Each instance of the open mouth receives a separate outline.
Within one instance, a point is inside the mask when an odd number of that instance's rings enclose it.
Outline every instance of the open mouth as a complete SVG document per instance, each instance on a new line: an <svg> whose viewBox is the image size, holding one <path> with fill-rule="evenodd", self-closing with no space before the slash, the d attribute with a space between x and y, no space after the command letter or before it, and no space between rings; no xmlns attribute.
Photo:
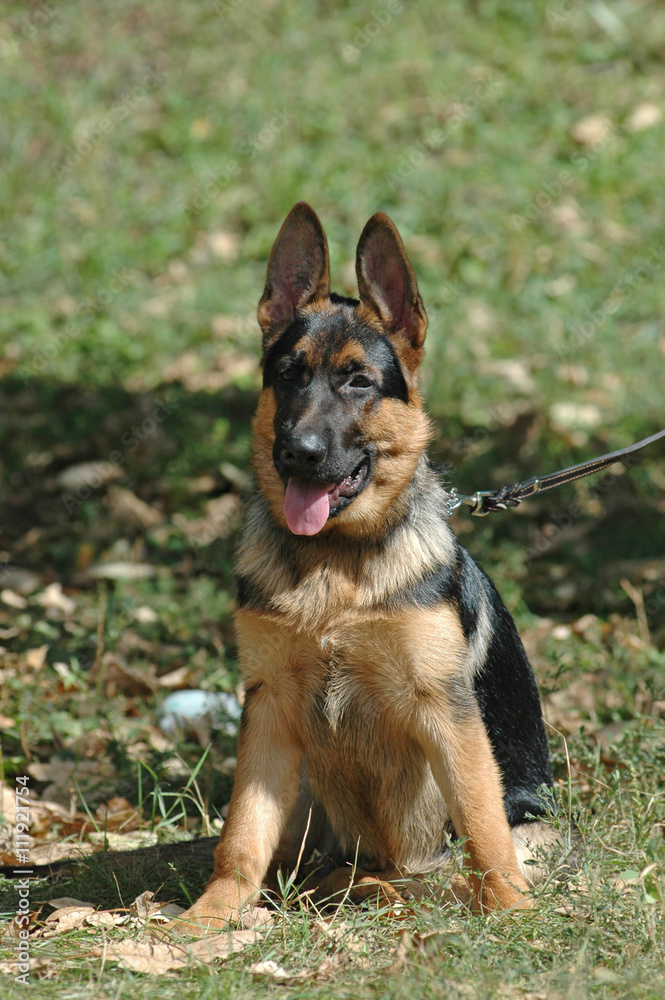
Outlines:
<svg viewBox="0 0 665 1000"><path fill-rule="evenodd" d="M288 478L284 502L284 513L288 525L293 534L312 535L321 530L329 518L337 516L360 492L368 480L369 474L369 461L366 457L350 475L337 483L320 483L294 477Z"/></svg>

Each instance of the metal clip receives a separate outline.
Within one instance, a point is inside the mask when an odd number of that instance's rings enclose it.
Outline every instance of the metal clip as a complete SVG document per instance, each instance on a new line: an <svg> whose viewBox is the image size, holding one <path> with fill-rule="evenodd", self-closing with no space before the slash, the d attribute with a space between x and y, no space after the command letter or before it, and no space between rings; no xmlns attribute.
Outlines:
<svg viewBox="0 0 665 1000"><path fill-rule="evenodd" d="M493 491L478 491L473 495L461 495L455 487L450 490L451 501L449 509L451 513L462 505L469 507L472 516L483 517L491 512L488 510L483 510L483 498L492 495Z"/></svg>

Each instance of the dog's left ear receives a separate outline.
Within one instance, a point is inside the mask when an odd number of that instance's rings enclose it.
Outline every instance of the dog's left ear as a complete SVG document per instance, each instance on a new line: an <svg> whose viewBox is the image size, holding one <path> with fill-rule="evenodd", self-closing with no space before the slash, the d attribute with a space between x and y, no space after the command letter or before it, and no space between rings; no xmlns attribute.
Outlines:
<svg viewBox="0 0 665 1000"><path fill-rule="evenodd" d="M399 233L389 217L383 213L376 213L367 223L362 233L357 247L356 270L360 299L377 313L389 334L402 334L416 350L423 346L427 325L427 316L418 291L416 277L406 255Z"/></svg>

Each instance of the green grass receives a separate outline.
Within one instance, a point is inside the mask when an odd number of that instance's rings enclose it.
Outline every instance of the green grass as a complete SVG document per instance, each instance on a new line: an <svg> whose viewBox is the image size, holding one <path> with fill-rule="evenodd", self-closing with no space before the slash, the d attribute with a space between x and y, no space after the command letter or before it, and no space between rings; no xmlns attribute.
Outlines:
<svg viewBox="0 0 665 1000"><path fill-rule="evenodd" d="M430 318L422 385L437 428L433 453L463 493L498 486L626 445L663 426L665 254L662 220L663 122L636 127L665 108L665 7L645 2L568 3L512 0L341 3L307 0L159 0L32 5L6 0L0 25L0 82L4 96L0 214L1 562L61 583L77 604L72 616L46 614L34 591L20 610L0 602L2 696L4 773L7 781L32 762L101 755L115 767L114 784L166 838L183 836L185 824L152 809L173 802L185 780L165 768L171 752L151 744L162 675L187 666L189 685L233 690L237 677L231 614L233 535L194 544L184 522L209 516L207 502L236 491L249 461L249 424L257 393L258 330L254 318L271 242L292 203L306 198L320 214L330 241L334 289L354 294L351 266L362 225L375 210L388 211L402 232ZM404 921L352 907L343 910L342 963L330 981L293 986L301 996L610 998L662 996L664 867L665 511L661 445L621 475L589 480L484 521L457 518L459 537L490 571L525 634L553 724L568 735L572 802L583 836L582 867L574 880L549 884L532 915L482 920L422 906ZM290 970L316 967L331 948L298 909L286 912L261 946L211 970L180 973L168 988L184 996L254 996L283 988L252 981L249 962L271 957ZM56 974L30 986L42 996L146 996L162 985L86 957L92 936L76 933L35 947L54 957ZM107 906L144 887L182 899L199 891L205 872L147 872L136 870L34 889L36 896L92 894ZM120 483L160 514L161 523L149 528L121 520L108 485L69 501L57 477L75 463L110 461L122 470ZM233 748L219 736L199 775L204 808L214 815L228 798L229 777L219 765ZM88 671L102 653L117 658L153 684L142 691L90 682ZM155 568L148 580L92 584L85 568L110 558L133 559ZM401 932L445 931L428 956L413 947L406 968L389 972ZM551 732L557 777L567 807L568 774L561 739ZM592 115L609 123L593 139L574 129ZM80 788L91 811L108 799L108 788ZM26 652L48 645L42 670L27 669ZM190 738L177 747L191 768L202 752ZM167 419L145 432L157 401L171 409ZM560 628L591 611L598 619L570 633ZM1 906L11 913L15 891L8 886ZM147 605L157 617L141 621L136 612Z"/></svg>

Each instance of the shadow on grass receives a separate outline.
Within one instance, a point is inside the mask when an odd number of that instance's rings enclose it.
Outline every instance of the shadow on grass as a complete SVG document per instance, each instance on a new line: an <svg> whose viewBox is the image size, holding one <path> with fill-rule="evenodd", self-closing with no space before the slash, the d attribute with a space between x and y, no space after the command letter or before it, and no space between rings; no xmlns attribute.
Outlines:
<svg viewBox="0 0 665 1000"><path fill-rule="evenodd" d="M142 546L146 561L184 566L187 576L208 572L230 586L231 542L222 540L194 550L183 541L122 522L110 515L107 488L115 482L169 519L176 513L190 518L200 515L204 502L236 489L249 464L250 426L257 395L231 386L219 392L192 392L175 382L152 393L132 393L118 387L90 387L37 381L26 385L8 378L0 382L1 440L4 492L0 497L1 541L6 560L66 584L77 581L77 568L98 558L120 538ZM524 503L517 512L498 513L480 521L462 513L453 523L463 542L490 571L528 593L527 605L540 614L630 611L630 602L618 584L622 575L634 576L630 567L645 568L665 546L662 497L648 470L658 464L657 446L625 475L608 473ZM460 426L438 435L432 450L435 459L454 467L446 477L464 492L495 488L503 483L550 471L613 448L610 428L581 448L561 446L535 410L492 432ZM77 489L67 488L67 470L85 461L100 470L109 462L108 481ZM565 577L568 587L553 585Z"/></svg>
<svg viewBox="0 0 665 1000"><path fill-rule="evenodd" d="M5 560L70 584L82 559L89 562L121 536L135 539L141 532L139 523L133 527L109 517L106 494L109 483L117 483L167 518L175 512L196 513L204 496L208 500L237 488L233 469L223 472L220 466L244 470L249 460L249 427L257 396L232 387L216 393L187 391L181 384L173 384L153 393L131 393L121 388L66 385L45 381L26 385L7 379L0 382L0 451L3 467L0 513ZM150 540L148 531L146 541L151 561L182 559L184 550L171 539L163 547ZM93 463L81 485L72 485L66 473L80 463ZM205 563L208 550L202 548L199 557Z"/></svg>

